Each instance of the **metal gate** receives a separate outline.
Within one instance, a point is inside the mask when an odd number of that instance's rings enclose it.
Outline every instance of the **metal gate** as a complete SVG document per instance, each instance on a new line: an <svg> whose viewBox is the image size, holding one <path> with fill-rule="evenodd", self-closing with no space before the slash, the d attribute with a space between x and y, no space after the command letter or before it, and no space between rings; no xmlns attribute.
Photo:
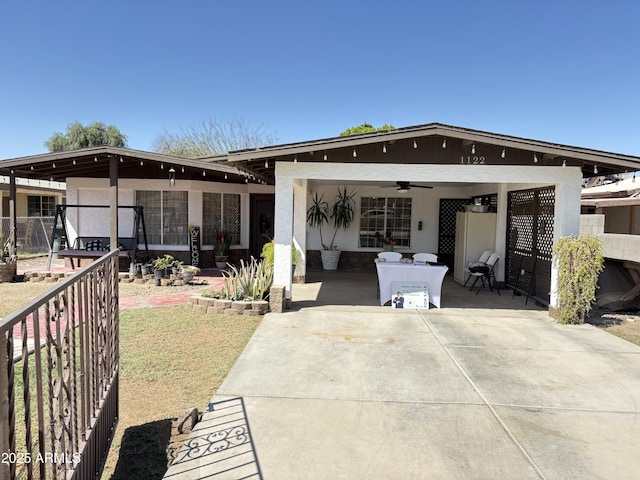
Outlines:
<svg viewBox="0 0 640 480"><path fill-rule="evenodd" d="M554 224L555 187L550 186L536 189L509 192L508 199L507 249L505 266L506 270L506 284L518 291L528 295L545 305L549 305Z"/></svg>

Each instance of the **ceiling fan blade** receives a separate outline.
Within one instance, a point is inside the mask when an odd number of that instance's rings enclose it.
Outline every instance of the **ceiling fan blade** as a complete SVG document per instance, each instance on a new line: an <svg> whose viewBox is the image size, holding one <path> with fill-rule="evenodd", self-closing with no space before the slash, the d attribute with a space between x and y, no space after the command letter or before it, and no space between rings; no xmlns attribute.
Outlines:
<svg viewBox="0 0 640 480"><path fill-rule="evenodd" d="M395 188L399 191L405 192L409 190L411 189L409 188L420 188L431 189L434 187L432 186L428 186L411 184L410 182L400 181L396 181L397 188Z"/></svg>

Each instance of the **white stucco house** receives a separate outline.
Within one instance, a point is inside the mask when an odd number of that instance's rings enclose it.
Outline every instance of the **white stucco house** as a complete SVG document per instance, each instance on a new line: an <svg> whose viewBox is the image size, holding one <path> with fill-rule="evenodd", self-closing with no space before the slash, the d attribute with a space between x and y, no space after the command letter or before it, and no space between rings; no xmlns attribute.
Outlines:
<svg viewBox="0 0 640 480"><path fill-rule="evenodd" d="M559 237L579 233L582 178L640 170L640 157L630 156L434 123L345 137L337 137L231 152L211 158L182 159L146 152L106 147L0 161L0 174L16 177L66 180L68 205L105 204L104 214L79 207L66 215L70 235L107 234L118 224L116 235L131 229L131 218L113 216L116 205L143 205L150 248L155 251L188 252L188 225L202 226L203 253L212 249L212 232L217 228L233 230L235 259L257 255L266 238L275 238L276 263L275 282L286 287L286 296L290 299L293 274L290 246L295 245L303 254L294 274L303 279L307 268L319 268L320 241L316 230L308 227L305 213L315 191L331 200L340 187L355 193L356 219L348 230L339 232L335 242L343 252L339 267L374 271L373 258L382 249L373 235L371 215L377 215L373 224L383 233L388 230L399 240L396 250L408 255L415 252L436 252L443 263L452 264L455 253L455 214L470 203L483 203L497 215L494 250L502 254L496 272L497 280L511 286L521 266L535 257L538 268L532 296L552 306L555 276L550 252ZM175 177L175 184L169 182L170 169Z"/></svg>

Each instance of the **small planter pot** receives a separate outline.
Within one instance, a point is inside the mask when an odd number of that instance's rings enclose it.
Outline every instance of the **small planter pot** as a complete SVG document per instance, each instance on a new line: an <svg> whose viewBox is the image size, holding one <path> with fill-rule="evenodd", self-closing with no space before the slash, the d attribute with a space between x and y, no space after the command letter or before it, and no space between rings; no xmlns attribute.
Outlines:
<svg viewBox="0 0 640 480"><path fill-rule="evenodd" d="M0 283L5 282L12 282L16 274L17 268L17 263L15 260L7 259L4 263L0 263Z"/></svg>
<svg viewBox="0 0 640 480"><path fill-rule="evenodd" d="M215 261L216 267L220 269L224 269L227 267L228 257L229 256L215 256Z"/></svg>
<svg viewBox="0 0 640 480"><path fill-rule="evenodd" d="M195 272L193 271L187 271L183 270L181 274L183 279L185 282L189 282L193 281L194 275L195 277Z"/></svg>

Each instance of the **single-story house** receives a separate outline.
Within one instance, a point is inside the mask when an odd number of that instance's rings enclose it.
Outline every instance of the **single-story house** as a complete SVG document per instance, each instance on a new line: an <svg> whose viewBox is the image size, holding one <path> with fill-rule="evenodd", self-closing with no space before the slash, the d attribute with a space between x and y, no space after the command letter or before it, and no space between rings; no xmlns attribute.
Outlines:
<svg viewBox="0 0 640 480"><path fill-rule="evenodd" d="M303 280L307 268L319 267L321 245L317 230L309 228L305 216L312 197L316 192L331 203L339 187L354 193L356 218L349 229L337 233L336 244L343 251L339 268L373 269L373 258L382 249L375 234L389 231L399 240L395 249L407 255L416 252L435 252L443 262L453 266L456 252L456 215L471 203L485 205L496 217L494 249L502 255L496 270L497 280L513 287L525 265L535 258L537 267L531 295L553 307L555 274L552 262L552 247L560 237L579 233L582 178L640 170L640 157L631 156L433 123L377 132L235 151L209 158L183 159L135 150L104 147L0 161L0 173L14 177L66 180L68 204L81 206L68 208L66 219L70 235L103 234L111 227L111 238L132 227L132 218L115 215L117 205L142 205L151 250L188 252L188 226L195 225L202 227L202 253L212 250L212 233L217 227L233 231L235 258L257 254L266 239L274 237L276 258L275 283L286 287L286 296L290 299L293 279L292 244L302 253L294 274ZM110 206L111 217L81 207L87 204Z"/></svg>

